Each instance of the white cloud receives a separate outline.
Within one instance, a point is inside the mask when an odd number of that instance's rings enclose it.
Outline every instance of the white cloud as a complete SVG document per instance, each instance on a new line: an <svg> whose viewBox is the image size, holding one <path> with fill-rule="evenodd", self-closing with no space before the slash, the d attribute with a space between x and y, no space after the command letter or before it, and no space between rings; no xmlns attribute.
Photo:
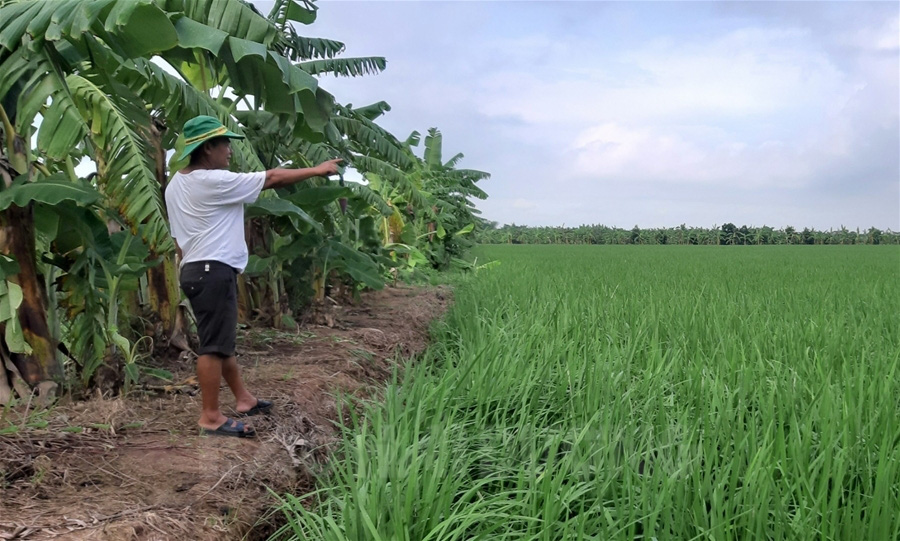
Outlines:
<svg viewBox="0 0 900 541"><path fill-rule="evenodd" d="M515 116L532 123L670 122L739 120L783 113L813 117L824 109L840 102L853 85L822 53L809 46L807 33L801 30L765 30L749 28L733 32L711 41L674 42L669 38L660 38L638 49L600 55L590 64L594 69L576 68L580 58L560 59L562 67L550 73L540 70L503 68L482 78L478 92L487 98L480 102L480 110L488 116ZM519 40L509 42L511 49L519 46Z"/></svg>
<svg viewBox="0 0 900 541"><path fill-rule="evenodd" d="M900 47L900 17L894 17L892 20L886 21L884 26L877 34L875 41L875 49L882 51L897 51Z"/></svg>
<svg viewBox="0 0 900 541"><path fill-rule="evenodd" d="M900 47L900 17L890 17L882 22L878 27L866 26L845 31L839 34L838 41L845 45L865 51L886 52L896 52Z"/></svg>
<svg viewBox="0 0 900 541"><path fill-rule="evenodd" d="M771 140L752 146L739 141L725 141L715 145L703 144L684 138L677 130L669 131L651 127L631 129L610 123L586 129L577 137L573 148L576 174L605 181L627 179L653 183L674 184L715 184L739 182L742 187L787 186L794 188L810 182L811 171L806 160L799 159L801 154L781 141Z"/></svg>
<svg viewBox="0 0 900 541"><path fill-rule="evenodd" d="M570 132L563 155L571 161L573 175L605 182L632 181L670 185L739 185L743 188L797 189L812 186L839 171L853 169L849 164L863 151L872 125L897 125L896 105L881 107L892 87L884 72L848 74L838 68L810 42L810 32L798 28L776 29L744 28L703 43L662 38L639 49L620 53L634 71L615 85L599 82L611 76L603 61L596 70L582 70L574 76L544 77L539 73L505 71L485 78L486 94L499 97L482 104L482 114L519 116L540 134L564 125Z"/></svg>
<svg viewBox="0 0 900 541"><path fill-rule="evenodd" d="M489 171L493 177L482 185L491 198L478 204L486 218L507 223L603 223L619 226L736 223L830 227L838 224L899 228L900 124L898 117L900 21L896 4L880 3L524 3L358 2L321 5L319 21L303 34L346 40L349 56L385 55L388 71L375 77L322 80L340 101L361 105L383 98L394 108L380 123L400 136L435 125L445 134L445 152L465 152L465 166ZM370 32L390 23L392 32Z"/></svg>
<svg viewBox="0 0 900 541"><path fill-rule="evenodd" d="M520 198L513 200L511 206L515 209L521 209L525 210L530 209L537 207L537 205L535 202Z"/></svg>

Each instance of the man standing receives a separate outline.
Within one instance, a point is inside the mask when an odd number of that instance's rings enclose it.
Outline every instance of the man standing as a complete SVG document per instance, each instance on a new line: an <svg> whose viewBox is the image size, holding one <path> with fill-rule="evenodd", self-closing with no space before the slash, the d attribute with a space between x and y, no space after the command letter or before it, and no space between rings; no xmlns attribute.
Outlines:
<svg viewBox="0 0 900 541"><path fill-rule="evenodd" d="M203 434L254 438L256 432L248 424L223 416L219 406L219 386L223 377L236 398L236 410L241 417L270 412L272 402L255 398L244 386L235 357L237 318L237 276L247 265L248 253L244 232L244 204L254 203L263 189L283 187L317 176L326 176L338 173L339 159L327 161L313 168L297 169L275 169L254 173L234 173L228 170L232 153L230 140L244 137L230 131L216 118L198 115L184 124L185 149L179 159L190 156L189 166L175 174L165 190L165 200L173 235L181 262L180 283L196 317L200 344L198 351L197 371L202 403L199 425Z"/></svg>

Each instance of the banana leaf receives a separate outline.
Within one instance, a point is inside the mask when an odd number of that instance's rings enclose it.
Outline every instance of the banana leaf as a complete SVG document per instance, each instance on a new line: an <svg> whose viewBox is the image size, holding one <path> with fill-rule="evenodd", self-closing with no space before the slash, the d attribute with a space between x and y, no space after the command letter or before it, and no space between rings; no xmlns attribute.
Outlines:
<svg viewBox="0 0 900 541"><path fill-rule="evenodd" d="M100 199L101 194L91 186L79 184L65 179L64 175L53 175L42 180L16 185L0 192L0 210L4 210L14 204L20 207L24 207L34 201L51 205L57 205L63 201L70 200L82 205L94 203Z"/></svg>
<svg viewBox="0 0 900 541"><path fill-rule="evenodd" d="M285 199L274 197L259 198L261 199L246 208L246 217L265 216L285 216L295 220L305 223L317 231L322 232L322 225L308 214L302 209L290 201Z"/></svg>

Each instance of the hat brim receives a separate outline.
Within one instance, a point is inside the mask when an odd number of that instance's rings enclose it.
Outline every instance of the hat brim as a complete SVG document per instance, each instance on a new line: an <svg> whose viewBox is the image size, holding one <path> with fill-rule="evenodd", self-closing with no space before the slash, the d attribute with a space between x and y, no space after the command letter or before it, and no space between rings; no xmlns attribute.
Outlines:
<svg viewBox="0 0 900 541"><path fill-rule="evenodd" d="M190 144L186 145L178 160L181 161L185 159L205 142L211 139L222 137L233 139L245 139L245 136L237 134L228 130L223 133L217 133L202 139L195 141Z"/></svg>

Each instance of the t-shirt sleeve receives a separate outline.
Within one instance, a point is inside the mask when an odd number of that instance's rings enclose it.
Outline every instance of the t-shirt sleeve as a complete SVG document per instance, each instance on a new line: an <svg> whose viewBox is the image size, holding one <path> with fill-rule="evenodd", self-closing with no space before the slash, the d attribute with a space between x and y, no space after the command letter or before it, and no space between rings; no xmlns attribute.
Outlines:
<svg viewBox="0 0 900 541"><path fill-rule="evenodd" d="M256 201L264 185L266 176L266 172L246 173L236 173L228 171L223 171L220 180L218 193L219 201L225 204L235 204L239 203L248 204L252 203Z"/></svg>

